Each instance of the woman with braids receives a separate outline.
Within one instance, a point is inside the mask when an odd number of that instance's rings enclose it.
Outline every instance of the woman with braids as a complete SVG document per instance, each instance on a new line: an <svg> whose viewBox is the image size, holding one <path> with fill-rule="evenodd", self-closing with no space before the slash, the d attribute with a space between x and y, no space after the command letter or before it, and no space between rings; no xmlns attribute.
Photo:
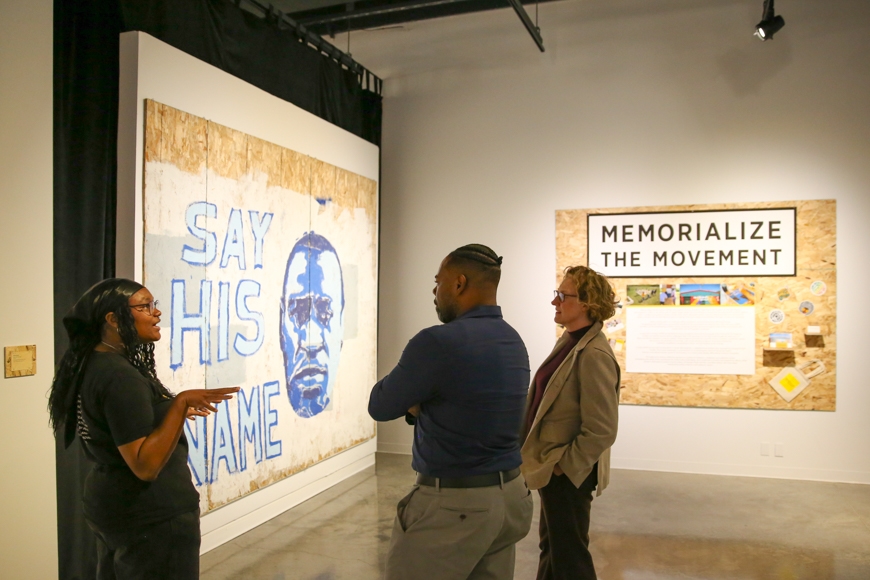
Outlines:
<svg viewBox="0 0 870 580"><path fill-rule="evenodd" d="M86 454L96 463L86 480L84 494L84 514L97 539L98 579L195 579L199 577L199 497L187 466L187 443L182 429L186 417L205 416L217 410L215 404L231 398L238 388L188 390L173 396L156 377L153 343L160 339L160 309L149 290L134 281L116 278L102 281L86 291L63 320L70 342L53 382L49 398L50 421L58 437L62 432L67 447L78 433Z"/></svg>
<svg viewBox="0 0 870 580"><path fill-rule="evenodd" d="M566 267L564 278L551 303L555 308L555 322L566 329L534 376L528 395L523 429L525 436L522 471L531 489L538 489L541 501L538 580L594 580L597 576L588 550L590 514L593 489L599 496L609 481L610 448L616 439L620 374L620 369L602 329L603 322L614 315L616 302L612 288L605 277L585 266Z"/></svg>

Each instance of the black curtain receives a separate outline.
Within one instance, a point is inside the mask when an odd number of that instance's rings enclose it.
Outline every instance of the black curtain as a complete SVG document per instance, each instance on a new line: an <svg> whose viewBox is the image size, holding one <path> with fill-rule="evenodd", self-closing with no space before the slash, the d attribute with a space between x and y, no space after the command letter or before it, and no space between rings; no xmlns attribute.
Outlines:
<svg viewBox="0 0 870 580"><path fill-rule="evenodd" d="M55 360L59 362L68 342L61 319L79 296L94 283L114 274L115 248L116 152L118 88L118 54L121 20L119 7L113 2L80 2L54 0L54 275ZM64 449L62 435L56 442L56 465L59 579L90 579L95 577L96 551L94 538L83 519L81 506L83 484L90 467L77 438L69 449Z"/></svg>
<svg viewBox="0 0 870 580"><path fill-rule="evenodd" d="M193 56L293 104L375 144L380 146L381 97L360 87L356 75L298 40L294 34L275 19L264 19L241 9L228 0L119 0L125 29L143 31Z"/></svg>
<svg viewBox="0 0 870 580"><path fill-rule="evenodd" d="M297 39L294 33L273 19L263 19L242 10L229 0L54 0L54 278L55 352L58 362L68 344L61 320L64 314L89 286L115 273L115 244L119 33L140 30L322 118L376 145L380 145L382 97L361 87L355 75ZM81 502L83 483L90 467L77 441L67 450L60 441L56 449L59 579L89 579L95 577L95 550L93 537L82 517Z"/></svg>

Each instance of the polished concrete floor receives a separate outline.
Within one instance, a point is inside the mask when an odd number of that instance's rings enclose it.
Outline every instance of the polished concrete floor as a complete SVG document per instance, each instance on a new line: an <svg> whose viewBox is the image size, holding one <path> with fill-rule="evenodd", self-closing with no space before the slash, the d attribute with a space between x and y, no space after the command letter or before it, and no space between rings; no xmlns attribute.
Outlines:
<svg viewBox="0 0 870 580"><path fill-rule="evenodd" d="M592 503L591 548L600 580L785 580L870 580L870 486L734 477L614 470L610 488ZM376 467L357 475L202 557L201 579L326 580L375 580L381 576L397 501L407 492L414 478L409 456L378 454ZM530 535L518 545L515 579L534 579L537 560L537 513ZM429 580L423 570L419 579Z"/></svg>

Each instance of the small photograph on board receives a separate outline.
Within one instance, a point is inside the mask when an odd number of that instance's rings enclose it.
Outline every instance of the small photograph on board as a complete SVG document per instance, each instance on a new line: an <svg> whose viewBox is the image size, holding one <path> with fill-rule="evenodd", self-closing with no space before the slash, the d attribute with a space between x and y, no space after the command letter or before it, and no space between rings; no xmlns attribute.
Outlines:
<svg viewBox="0 0 870 580"><path fill-rule="evenodd" d="M721 284L681 284L679 287L680 301L680 305L699 306L705 305L709 306L720 305L722 286Z"/></svg>
<svg viewBox="0 0 870 580"><path fill-rule="evenodd" d="M628 285L626 290L628 304L641 305L659 305L659 285Z"/></svg>
<svg viewBox="0 0 870 580"><path fill-rule="evenodd" d="M620 352L624 350L625 346L625 339L610 339L608 342L614 352Z"/></svg>
<svg viewBox="0 0 870 580"><path fill-rule="evenodd" d="M793 337L792 333L786 332L780 333L771 333L769 336L769 349L789 349L793 348Z"/></svg>
<svg viewBox="0 0 870 580"><path fill-rule="evenodd" d="M756 304L756 291L752 284L739 283L734 284L723 284L721 291L721 303L724 305L734 305L748 306Z"/></svg>
<svg viewBox="0 0 870 580"><path fill-rule="evenodd" d="M611 318L603 323L603 329L606 333L610 333L618 331L623 329L624 325L620 318Z"/></svg>
<svg viewBox="0 0 870 580"><path fill-rule="evenodd" d="M661 284L659 292L659 305L679 305L679 291L677 285L671 284Z"/></svg>

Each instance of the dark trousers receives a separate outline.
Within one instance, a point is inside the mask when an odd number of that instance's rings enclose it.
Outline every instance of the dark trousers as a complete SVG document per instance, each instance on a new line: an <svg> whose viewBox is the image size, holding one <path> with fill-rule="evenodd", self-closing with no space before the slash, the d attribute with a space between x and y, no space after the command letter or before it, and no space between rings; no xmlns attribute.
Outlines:
<svg viewBox="0 0 870 580"><path fill-rule="evenodd" d="M539 490L541 505L539 533L541 551L537 576L537 580L597 580L591 555L588 550L590 517L592 494L597 485L597 463L591 473L577 489L566 475L553 475L548 485Z"/></svg>
<svg viewBox="0 0 870 580"><path fill-rule="evenodd" d="M201 541L200 530L199 509L156 524L118 532L107 532L88 522L96 537L98 562L97 567L97 580L197 580L199 576L199 550Z"/></svg>

